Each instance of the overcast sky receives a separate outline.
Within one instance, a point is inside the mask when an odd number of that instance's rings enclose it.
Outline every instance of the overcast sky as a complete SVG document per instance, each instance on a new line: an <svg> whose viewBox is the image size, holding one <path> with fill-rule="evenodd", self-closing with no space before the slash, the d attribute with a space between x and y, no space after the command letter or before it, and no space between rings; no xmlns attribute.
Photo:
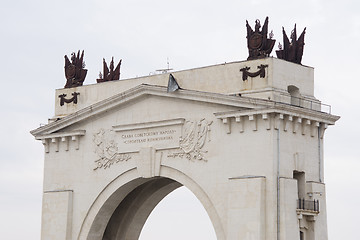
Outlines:
<svg viewBox="0 0 360 240"><path fill-rule="evenodd" d="M360 66L360 2L356 0L335 0L269 1L260 0L248 1L218 1L122 0L118 1L100 0L73 1L65 0L51 1L1 0L0 15L0 54L1 84L0 103L1 115L0 133L1 160L0 169L0 235L2 239L40 239L43 156L43 146L30 135L29 131L38 127L54 114L55 89L63 87L65 83L64 70L64 56L80 49L85 51L85 61L88 72L85 84L95 83L98 74L102 67L102 58L110 59L113 55L116 62L122 57L121 79L147 75L157 69L167 67L167 57L173 70L179 70L247 59L245 20L252 25L258 17L262 23L269 15L269 30L273 30L277 43L282 40L281 29L283 25L289 34L296 22L299 33L306 26L305 47L302 63L315 68L315 96L323 102L332 106L332 113L342 117L335 126L330 126L325 134L325 179L327 190L327 203L329 240L359 240L358 226L360 190L360 131L358 126L360 117ZM181 189L164 200L145 226L141 239L170 239L168 235L161 236L161 228L167 228L174 239L215 239L210 221L196 198L185 189ZM176 228L177 224L183 224L181 228Z"/></svg>

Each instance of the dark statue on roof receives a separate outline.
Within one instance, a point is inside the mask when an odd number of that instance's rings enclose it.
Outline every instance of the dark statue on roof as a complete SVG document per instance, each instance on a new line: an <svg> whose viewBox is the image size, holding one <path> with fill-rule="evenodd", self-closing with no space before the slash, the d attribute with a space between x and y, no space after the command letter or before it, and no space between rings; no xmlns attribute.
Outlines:
<svg viewBox="0 0 360 240"><path fill-rule="evenodd" d="M67 81L64 87L66 88L70 88L80 86L82 86L85 79L87 73L87 69L84 69L85 65L84 60L83 62L84 52L83 50L80 57L80 49L77 54L77 55L73 52L71 55L71 63L70 61L66 55L64 56L65 60L65 76L67 80Z"/></svg>
<svg viewBox="0 0 360 240"><path fill-rule="evenodd" d="M289 40L283 26L283 47L280 43L279 46L279 50L276 51L277 57L284 60L296 63L301 64L304 46L305 45L304 40L305 32L306 28L305 27L303 31L298 39L297 38L296 27L296 23L294 29L291 33L291 43Z"/></svg>
<svg viewBox="0 0 360 240"><path fill-rule="evenodd" d="M269 39L267 35L268 33L268 17L266 17L264 24L261 31L260 30L261 27L260 22L258 19L255 22L255 31L251 28L248 22L249 21L246 21L247 33L247 42L249 53L248 61L249 60L263 58L268 57L272 50L276 41L272 39L273 35L272 31L269 35Z"/></svg>
<svg viewBox="0 0 360 240"><path fill-rule="evenodd" d="M120 66L122 61L121 58L119 62L114 71L114 61L112 56L112 59L110 63L110 69L109 69L105 60L104 58L103 61L103 75L100 71L99 78L98 80L97 78L97 83L99 83L108 81L119 80L120 78Z"/></svg>

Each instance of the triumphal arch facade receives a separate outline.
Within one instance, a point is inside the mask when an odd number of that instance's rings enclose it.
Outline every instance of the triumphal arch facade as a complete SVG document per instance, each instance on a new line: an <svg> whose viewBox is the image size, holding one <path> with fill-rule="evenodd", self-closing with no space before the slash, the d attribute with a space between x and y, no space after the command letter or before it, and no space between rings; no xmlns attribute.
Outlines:
<svg viewBox="0 0 360 240"><path fill-rule="evenodd" d="M168 194L182 185L191 190L207 211L219 240L247 239L266 240L281 239L327 239L326 200L324 180L323 138L325 129L339 118L331 114L314 96L314 68L275 58L265 58L253 60L236 62L124 80L102 82L97 84L65 88L56 90L55 115L48 124L32 131L35 138L42 141L45 149L42 224L42 239L87 239L91 240L110 239L137 239L147 218L156 205Z"/></svg>

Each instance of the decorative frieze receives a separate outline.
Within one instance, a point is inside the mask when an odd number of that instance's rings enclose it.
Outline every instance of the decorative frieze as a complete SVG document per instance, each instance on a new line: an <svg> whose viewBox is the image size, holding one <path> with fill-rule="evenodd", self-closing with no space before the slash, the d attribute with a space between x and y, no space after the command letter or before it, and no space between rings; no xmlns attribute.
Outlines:
<svg viewBox="0 0 360 240"><path fill-rule="evenodd" d="M234 111L230 112L214 113L215 116L222 121L222 122L226 127L226 131L229 135L231 133L232 125L235 124L240 128L240 133L245 132L245 125L249 128L248 130L256 131L259 130L259 126L265 126L265 130L276 129L281 129L286 132L298 133L304 135L308 134L312 137L317 136L317 132L319 128L320 137L322 138L325 130L328 124L323 122L320 122L318 118L313 117L285 111L273 109L262 109L264 110ZM245 124L246 120L249 123ZM260 120L262 122L260 125Z"/></svg>
<svg viewBox="0 0 360 240"><path fill-rule="evenodd" d="M58 152L59 150L59 139L57 138L52 138L51 141L52 144L55 145L55 151Z"/></svg>
<svg viewBox="0 0 360 240"><path fill-rule="evenodd" d="M54 133L43 135L36 136L36 140L41 140L45 148L45 152L49 154L51 148L55 150L55 152L59 152L60 146L60 144L63 145L63 149L66 151L70 150L69 149L69 144L72 143L72 144L76 150L78 150L80 145L80 137L85 135L86 130L74 130L76 131L64 132Z"/></svg>
<svg viewBox="0 0 360 240"><path fill-rule="evenodd" d="M252 128L253 131L257 131L257 115L249 115L248 118L249 116L249 120L251 124Z"/></svg>
<svg viewBox="0 0 360 240"><path fill-rule="evenodd" d="M311 127L311 135L312 137L316 136L318 128L319 128L320 124L319 122L315 121L313 121Z"/></svg>
<svg viewBox="0 0 360 240"><path fill-rule="evenodd" d="M269 130L271 129L271 114L265 113L263 114L262 115L262 119L266 122L265 126L266 124L266 129Z"/></svg>
<svg viewBox="0 0 360 240"><path fill-rule="evenodd" d="M284 125L283 129L286 133L287 132L289 127L289 123L292 123L293 121L293 116L289 115L290 116L286 116L283 120L283 127Z"/></svg>
<svg viewBox="0 0 360 240"><path fill-rule="evenodd" d="M293 121L292 120L293 128L293 133L297 133L299 130L299 128L302 122L302 118L300 117L295 117Z"/></svg>
<svg viewBox="0 0 360 240"><path fill-rule="evenodd" d="M307 119L304 119L302 123L302 135L305 135L306 133L306 129L310 128L308 127L311 126L311 120Z"/></svg>
<svg viewBox="0 0 360 240"><path fill-rule="evenodd" d="M235 119L236 123L238 123L240 127L240 133L244 132L244 121L245 123L244 117L238 116L236 116Z"/></svg>
<svg viewBox="0 0 360 240"><path fill-rule="evenodd" d="M173 158L186 158L192 161L198 160L201 161L207 161L205 157L206 150L203 149L205 143L210 141L210 127L213 122L202 119L197 121L181 119L170 119L170 120L147 122L113 126L113 130L100 129L93 134L94 151L97 156L95 163L94 171L101 168L106 169L110 168L113 164L130 160L132 157L132 153L138 153L145 149L172 149L166 157ZM161 139L167 137L171 137L170 145L173 147L162 147L157 142L165 141L169 146L169 141ZM181 134L175 139L174 133L178 131L177 128L179 124ZM177 141L176 146L171 143ZM155 148L152 146L160 146Z"/></svg>
<svg viewBox="0 0 360 240"><path fill-rule="evenodd" d="M222 120L223 124L225 124L227 128L227 134L230 134L231 132L231 118L223 118Z"/></svg>
<svg viewBox="0 0 360 240"><path fill-rule="evenodd" d="M278 130L279 128L280 130L280 124L284 119L284 114L280 114L282 113L278 114L275 114L274 121L274 129Z"/></svg>

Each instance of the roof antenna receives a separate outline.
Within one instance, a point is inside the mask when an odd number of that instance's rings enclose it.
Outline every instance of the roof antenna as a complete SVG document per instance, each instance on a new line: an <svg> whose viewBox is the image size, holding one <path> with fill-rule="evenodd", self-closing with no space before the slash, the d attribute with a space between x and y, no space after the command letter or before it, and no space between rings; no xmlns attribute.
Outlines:
<svg viewBox="0 0 360 240"><path fill-rule="evenodd" d="M169 67L169 59L167 56L167 68L165 69L159 69L155 71L161 74L167 73L172 70L173 70L173 69Z"/></svg>

